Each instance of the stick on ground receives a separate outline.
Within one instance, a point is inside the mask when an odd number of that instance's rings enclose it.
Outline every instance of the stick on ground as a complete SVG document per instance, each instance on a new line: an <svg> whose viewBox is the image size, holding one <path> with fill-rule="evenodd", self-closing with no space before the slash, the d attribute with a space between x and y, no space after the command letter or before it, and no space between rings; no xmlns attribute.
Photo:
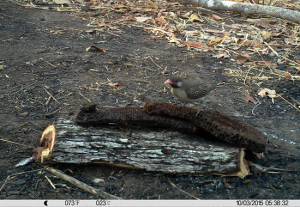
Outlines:
<svg viewBox="0 0 300 207"><path fill-rule="evenodd" d="M45 170L62 179L66 181L87 192L92 194L97 195L104 199L122 199L122 198L112 195L101 190L88 185L72 177L67 175L61 171L57 169L52 168L48 166L44 167Z"/></svg>

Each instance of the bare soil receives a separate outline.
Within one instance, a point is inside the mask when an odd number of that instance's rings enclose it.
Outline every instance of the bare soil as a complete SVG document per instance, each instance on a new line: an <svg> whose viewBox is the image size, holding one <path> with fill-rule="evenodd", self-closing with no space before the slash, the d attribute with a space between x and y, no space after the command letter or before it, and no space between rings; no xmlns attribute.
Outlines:
<svg viewBox="0 0 300 207"><path fill-rule="evenodd" d="M213 58L209 52L197 52L177 47L162 40L153 40L143 28L124 26L120 26L117 33L106 31L88 33L87 23L74 14L26 8L6 0L0 0L0 63L3 67L0 71L0 138L36 147L44 129L61 117L75 116L80 108L88 99L102 106L115 107L128 105L142 106L148 101L157 101L178 103L172 96L168 88L163 83L168 76L161 73L166 66L169 74L176 73L182 75L213 78L217 82L225 83L212 93L203 104L203 109L213 109L232 115L256 128L268 136L269 141L264 158L255 163L270 169L257 175L249 176L243 179L235 177L175 175L91 165L56 165L55 167L80 180L114 195L127 199L195 199L186 193L202 199L300 199L300 113L281 99L276 99L274 105L269 98L259 98L261 103L252 115L253 104L245 101L245 89L243 83L223 74L225 68L237 67L234 63ZM0 176L1 188L0 199L96 199L98 197L87 193L46 172L39 173L43 166L35 162L15 169L14 165L23 159L32 156L32 149L1 141L0 146ZM278 93L283 92L290 97L300 101L299 81L287 81L283 79L263 82L264 87L273 87ZM105 53L89 51L85 49L92 45L107 49ZM58 188L53 189L45 178L46 174ZM108 83L124 83L119 86L109 86ZM93 183L94 178L102 179L101 183ZM299 61L300 54L295 52L295 56ZM270 173L271 168L278 168L283 170L274 170ZM50 98L50 94L55 98ZM171 183L176 184L176 188Z"/></svg>

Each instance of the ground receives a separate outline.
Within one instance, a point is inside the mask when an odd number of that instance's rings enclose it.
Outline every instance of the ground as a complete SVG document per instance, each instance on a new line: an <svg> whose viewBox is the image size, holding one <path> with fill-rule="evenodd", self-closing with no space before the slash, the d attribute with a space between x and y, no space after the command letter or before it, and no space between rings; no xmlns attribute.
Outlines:
<svg viewBox="0 0 300 207"><path fill-rule="evenodd" d="M256 162L262 166L283 169L263 172L259 175L242 178L235 177L174 175L101 166L55 165L55 167L80 180L114 195L127 199L194 199L195 197L203 199L300 199L300 149L299 130L300 119L299 112L281 99L276 99L273 105L271 99L258 97L261 103L252 114L253 103L245 101L244 83L224 74L224 69L239 67L231 61L221 60L211 56L209 52L202 52L180 48L161 39L151 38L151 34L140 27L122 25L118 29L118 33L104 30L97 32L86 32L92 28L85 26L89 23L75 14L28 8L25 8L7 0L0 0L0 15L0 52L0 98L1 102L0 131L1 138L30 146L37 147L43 130L59 118L76 115L82 105L89 100L102 106L142 106L148 101L156 101L178 103L171 95L169 89L163 83L169 75L175 73L189 76L208 77L221 84L203 103L203 109L214 109L233 116L256 128L268 136L269 142L263 159ZM13 166L21 160L32 156L32 148L0 141L0 165L1 199L97 199L98 197L87 193L42 170L43 166L34 162L18 168ZM275 89L280 93L299 101L300 97L299 80L291 81L281 79L262 83L264 87ZM106 52L86 51L92 45L105 48ZM45 176L51 179L56 186L56 190L51 187ZM93 183L94 178L103 179L100 183ZM294 53L296 60L300 58L299 53ZM113 87L113 83L122 83Z"/></svg>

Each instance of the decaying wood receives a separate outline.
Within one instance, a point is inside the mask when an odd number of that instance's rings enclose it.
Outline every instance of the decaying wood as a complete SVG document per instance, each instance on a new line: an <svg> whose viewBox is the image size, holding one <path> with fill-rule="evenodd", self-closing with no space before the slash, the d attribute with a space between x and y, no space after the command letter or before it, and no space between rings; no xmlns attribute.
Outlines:
<svg viewBox="0 0 300 207"><path fill-rule="evenodd" d="M200 133L205 133L207 138L214 138L225 142L234 146L247 148L248 150L259 153L264 152L268 139L266 136L251 126L244 123L231 116L215 111L211 110L201 111L195 117L196 109L191 108L183 107L177 105L166 103L158 103L155 102L151 103L147 103L144 108L150 114L156 114L169 116L182 119L190 122L196 126L196 131L200 131Z"/></svg>
<svg viewBox="0 0 300 207"><path fill-rule="evenodd" d="M203 174L209 173L238 176L242 177L248 174L247 164L244 158L244 150L221 143L217 143L199 138L198 136L184 134L174 131L133 128L120 128L117 126L85 127L79 126L72 120L66 120L60 119L56 125L56 141L51 155L49 158L50 162L65 163L73 163L77 164L88 163L110 164L121 167L126 167L151 171L157 171L166 173Z"/></svg>
<svg viewBox="0 0 300 207"><path fill-rule="evenodd" d="M267 137L251 126L243 123L235 118L221 113L217 111L200 111L196 117L197 109L179 106L174 104L153 102L154 103L147 103L144 108L132 107L117 108L101 109L97 110L95 105L83 108L79 113L76 119L76 123L83 126L102 126L106 124L113 123L120 125L136 125L144 127L158 127L170 129L175 129L187 133L200 135L207 139L223 141L237 147L241 147L251 151L259 153L264 152L267 141Z"/></svg>

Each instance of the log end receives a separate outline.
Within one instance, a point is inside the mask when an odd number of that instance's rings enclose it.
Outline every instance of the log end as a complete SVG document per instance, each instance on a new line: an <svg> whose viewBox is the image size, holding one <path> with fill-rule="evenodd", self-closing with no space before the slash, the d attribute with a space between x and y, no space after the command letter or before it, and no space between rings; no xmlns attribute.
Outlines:
<svg viewBox="0 0 300 207"><path fill-rule="evenodd" d="M52 152L55 141L56 130L54 125L49 125L44 131L41 138L39 147L34 149L34 158L36 162L38 162L43 163L44 159L50 157L51 152Z"/></svg>

